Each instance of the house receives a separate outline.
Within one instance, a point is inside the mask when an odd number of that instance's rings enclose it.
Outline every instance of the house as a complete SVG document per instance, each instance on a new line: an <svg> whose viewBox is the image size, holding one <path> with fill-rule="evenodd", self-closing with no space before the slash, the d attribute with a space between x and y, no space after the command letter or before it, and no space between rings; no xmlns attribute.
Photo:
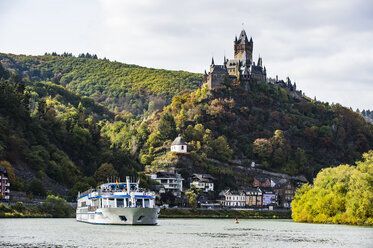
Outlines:
<svg viewBox="0 0 373 248"><path fill-rule="evenodd" d="M181 192L183 191L183 187L182 183L183 179L180 174L176 173L166 172L158 172L155 174L151 174L151 179L155 180L163 186L160 190L159 193L171 192L177 197L181 197Z"/></svg>
<svg viewBox="0 0 373 248"><path fill-rule="evenodd" d="M287 179L279 178L271 178L270 181L271 179L271 183L270 187L274 188L279 185L283 185L285 183L289 181Z"/></svg>
<svg viewBox="0 0 373 248"><path fill-rule="evenodd" d="M0 199L3 200L9 200L10 198L9 193L10 195L10 183L8 178L8 174L6 168L4 167L0 167Z"/></svg>
<svg viewBox="0 0 373 248"><path fill-rule="evenodd" d="M182 140L180 133L177 138L172 142L171 147L171 152L186 153L187 151L187 147L186 143Z"/></svg>
<svg viewBox="0 0 373 248"><path fill-rule="evenodd" d="M224 197L224 199L222 201L222 205L226 207L239 208L245 208L246 196L244 191L237 191L225 190L227 191L222 191L221 193Z"/></svg>
<svg viewBox="0 0 373 248"><path fill-rule="evenodd" d="M272 206L277 205L277 195L273 190L272 188L268 187L260 187L260 189L263 195L263 206Z"/></svg>
<svg viewBox="0 0 373 248"><path fill-rule="evenodd" d="M263 195L261 190L259 189L261 188L253 188L245 191L246 195L246 199L245 202L246 206L251 207L262 207L263 203Z"/></svg>
<svg viewBox="0 0 373 248"><path fill-rule="evenodd" d="M293 183L289 181L284 181L286 182L276 184L273 189L274 189L274 191L278 196L278 200L279 206L286 208L290 208L291 207L291 203L294 197L296 188L294 184Z"/></svg>
<svg viewBox="0 0 373 248"><path fill-rule="evenodd" d="M215 180L215 178L208 174L193 174L193 180L190 184L190 188L195 187L196 189L200 189L204 192L213 192L214 190L214 185L213 180Z"/></svg>
<svg viewBox="0 0 373 248"><path fill-rule="evenodd" d="M254 187L271 187L271 180L268 178L264 178L254 177L253 186Z"/></svg>

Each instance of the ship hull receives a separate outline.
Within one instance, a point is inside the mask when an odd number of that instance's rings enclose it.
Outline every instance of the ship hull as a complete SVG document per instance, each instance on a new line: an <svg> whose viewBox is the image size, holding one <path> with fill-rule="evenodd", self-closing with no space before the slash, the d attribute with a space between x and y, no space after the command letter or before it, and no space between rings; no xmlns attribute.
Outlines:
<svg viewBox="0 0 373 248"><path fill-rule="evenodd" d="M104 208L102 209L98 209L94 212L81 213L77 213L76 220L79 221L94 224L121 225L156 225L158 220L159 208Z"/></svg>

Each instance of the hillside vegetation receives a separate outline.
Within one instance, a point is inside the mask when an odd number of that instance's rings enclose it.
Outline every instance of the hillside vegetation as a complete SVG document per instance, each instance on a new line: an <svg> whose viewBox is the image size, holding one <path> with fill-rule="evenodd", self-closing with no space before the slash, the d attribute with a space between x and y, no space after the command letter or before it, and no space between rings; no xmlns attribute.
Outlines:
<svg viewBox="0 0 373 248"><path fill-rule="evenodd" d="M156 169L164 169L173 165L176 158L172 153L168 152L169 145L179 132L189 146L190 155L193 161L194 169L200 171L222 176L221 181L226 186L230 184L229 180L230 170L219 168L210 161L215 159L225 162L235 160L246 161L248 166L251 160L258 162L266 169L286 173L293 175L304 174L311 180L321 168L344 163L352 163L360 158L361 154L373 148L373 128L371 124L366 123L362 116L338 104L334 105L323 103L313 102L307 99L297 100L287 91L283 88L261 83L253 82L249 91L242 90L239 85L231 86L221 89L209 91L205 89L174 97L172 103L161 112L154 113L153 117L143 122L134 132L142 139L135 143L139 155L139 159L149 170ZM112 141L119 134L126 137L128 127L116 127L111 128L111 136ZM129 137L115 141L120 145L133 149L132 142L122 142L130 139Z"/></svg>
<svg viewBox="0 0 373 248"><path fill-rule="evenodd" d="M6 54L0 54L0 60L5 68L12 70L24 78L28 78L31 82L38 81L49 81L62 86L78 94L92 98L95 102L100 103L116 113L120 113L124 110L136 115L141 114L145 111L151 112L158 108L162 107L170 102L173 96L182 94L186 92L190 92L198 88L201 83L202 79L201 75L182 71L175 71L155 69L148 68L116 62L111 62L105 59L96 59L92 56L77 57L69 56L46 55L42 56L30 56Z"/></svg>

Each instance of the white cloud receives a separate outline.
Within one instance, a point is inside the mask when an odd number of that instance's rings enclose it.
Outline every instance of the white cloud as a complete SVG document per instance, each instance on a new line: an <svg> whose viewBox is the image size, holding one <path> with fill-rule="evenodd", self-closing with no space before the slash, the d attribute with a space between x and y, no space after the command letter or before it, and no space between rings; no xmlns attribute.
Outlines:
<svg viewBox="0 0 373 248"><path fill-rule="evenodd" d="M213 55L217 63L223 59L224 54L228 57L232 58L234 34L239 35L242 21L248 35L254 38L254 58L262 56L269 76L279 75L282 79L289 75L310 97L317 96L324 101L337 102L348 106L373 109L373 101L368 98L373 92L372 86L373 70L373 33L371 29L373 25L373 2L368 0L318 0L308 1L286 0L230 0L190 0L186 1L164 0L141 0L55 1L16 1L4 0L0 6L0 22L8 24L0 26L0 36L9 38L0 40L0 47L6 52L34 54L41 54L47 51L91 52L110 59L151 67L202 72L207 68Z"/></svg>

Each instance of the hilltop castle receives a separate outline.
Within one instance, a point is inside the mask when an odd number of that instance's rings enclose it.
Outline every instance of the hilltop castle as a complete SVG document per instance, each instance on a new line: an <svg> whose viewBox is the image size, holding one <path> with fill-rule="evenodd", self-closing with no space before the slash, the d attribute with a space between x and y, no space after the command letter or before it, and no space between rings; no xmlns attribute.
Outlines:
<svg viewBox="0 0 373 248"><path fill-rule="evenodd" d="M247 88L249 80L255 79L260 82L266 82L267 78L266 69L263 65L262 59L263 58L259 57L257 63L253 62L253 41L251 37L248 41L248 38L244 29L240 34L239 38L235 37L234 44L234 59L229 60L224 57L224 65L215 65L213 57L209 73L205 72L203 79L204 85L211 89L219 87L224 85L225 80L239 79Z"/></svg>
<svg viewBox="0 0 373 248"><path fill-rule="evenodd" d="M271 84L286 90L288 94L299 100L303 98L303 92L296 89L296 82L292 83L288 76L285 81L279 80L277 75L275 79L267 78L267 73L261 57L259 56L257 63L253 62L253 42L252 38L248 39L245 30L242 30L240 34L239 38L235 37L234 44L234 59L229 60L224 57L224 65L216 65L212 57L209 74L205 71L203 78L203 83L202 87L208 87L209 89L213 89L223 87L233 81L239 81L242 86L248 91L250 88L250 82L254 81L258 82Z"/></svg>

